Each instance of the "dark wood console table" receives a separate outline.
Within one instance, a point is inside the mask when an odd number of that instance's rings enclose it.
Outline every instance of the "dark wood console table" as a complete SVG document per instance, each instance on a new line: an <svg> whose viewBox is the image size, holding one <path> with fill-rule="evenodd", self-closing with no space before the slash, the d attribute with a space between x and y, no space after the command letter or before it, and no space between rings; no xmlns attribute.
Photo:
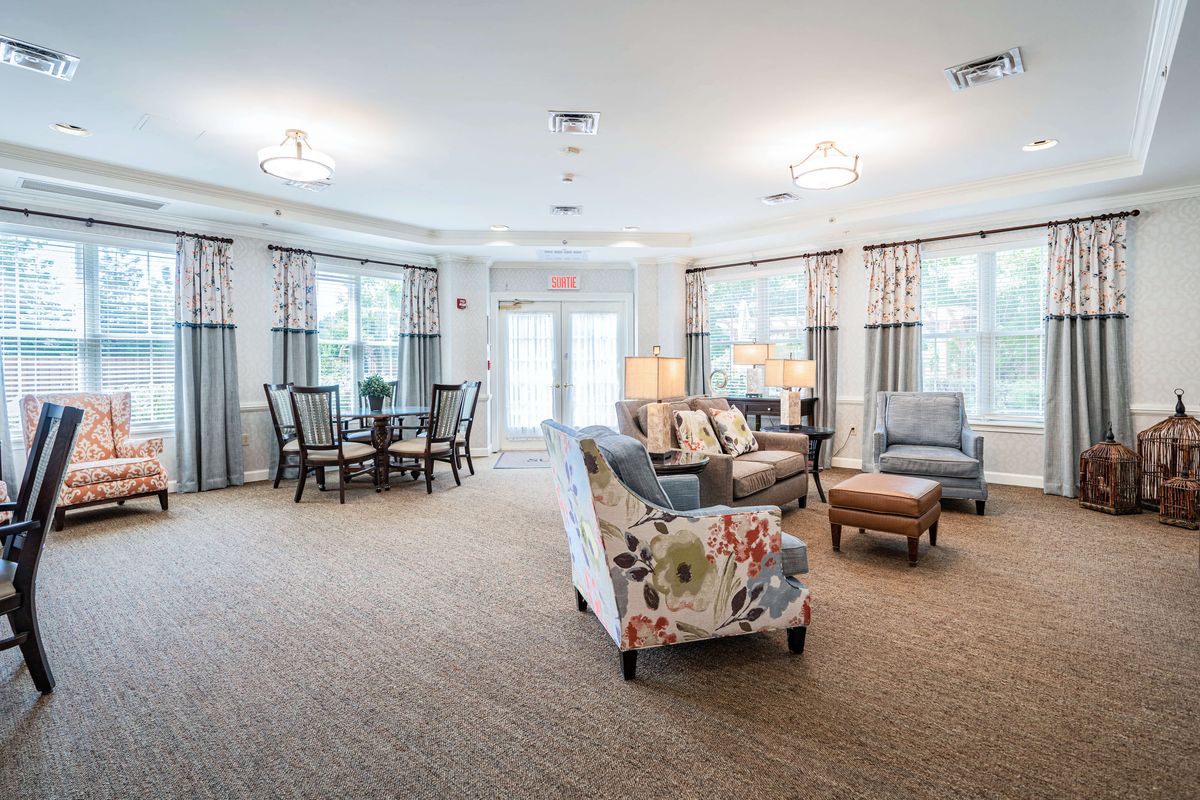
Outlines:
<svg viewBox="0 0 1200 800"><path fill-rule="evenodd" d="M780 417L780 401L778 397L740 397L732 396L725 398L731 406L739 408L748 420L754 416L754 430L762 430L761 422L762 417ZM808 425L814 425L814 414L817 397L802 398L801 407L802 415Z"/></svg>

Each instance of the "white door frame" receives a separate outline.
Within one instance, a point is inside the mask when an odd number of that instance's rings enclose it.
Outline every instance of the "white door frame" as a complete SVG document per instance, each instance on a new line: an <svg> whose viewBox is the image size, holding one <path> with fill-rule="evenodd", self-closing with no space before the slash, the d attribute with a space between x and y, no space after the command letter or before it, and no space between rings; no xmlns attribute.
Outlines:
<svg viewBox="0 0 1200 800"><path fill-rule="evenodd" d="M490 445L492 452L498 452L503 437L502 426L505 400L502 383L502 365L498 361L500 350L500 304L518 301L571 303L588 302L617 302L622 304L624 339L622 357L634 354L633 345L635 334L634 298L631 293L558 291L523 292L507 290L502 292L491 292L489 296L489 310L488 331L489 351L488 392L495 402L489 403L489 424L496 435Z"/></svg>

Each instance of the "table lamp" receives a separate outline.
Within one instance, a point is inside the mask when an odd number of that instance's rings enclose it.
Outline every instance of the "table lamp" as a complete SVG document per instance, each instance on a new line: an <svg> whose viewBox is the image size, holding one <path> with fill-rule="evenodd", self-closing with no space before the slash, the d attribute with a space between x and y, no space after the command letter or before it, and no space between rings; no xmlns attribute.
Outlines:
<svg viewBox="0 0 1200 800"><path fill-rule="evenodd" d="M752 343L733 343L732 348L732 361L734 365L747 366L752 368L746 372L747 396L757 396L761 395L763 385L757 368L773 357L773 346L766 343L750 342Z"/></svg>
<svg viewBox="0 0 1200 800"><path fill-rule="evenodd" d="M660 358L661 347L655 346L651 357L625 357L625 394L627 399L649 400L654 401L647 405L647 448L651 455L661 455L671 450L671 410L669 404L660 402L665 399L685 396L686 362L684 358Z"/></svg>
<svg viewBox="0 0 1200 800"><path fill-rule="evenodd" d="M780 425L802 425L802 394L798 389L811 389L816 387L816 365L814 360L769 359L765 360L765 381L767 385L784 389L780 396Z"/></svg>

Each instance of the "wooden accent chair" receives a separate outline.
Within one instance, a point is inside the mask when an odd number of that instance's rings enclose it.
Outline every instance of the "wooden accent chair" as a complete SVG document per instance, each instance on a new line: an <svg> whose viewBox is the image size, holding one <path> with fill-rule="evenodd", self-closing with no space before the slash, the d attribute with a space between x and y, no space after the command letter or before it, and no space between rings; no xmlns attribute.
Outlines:
<svg viewBox="0 0 1200 800"><path fill-rule="evenodd" d="M432 482L435 462L444 462L450 465L456 484L461 487L455 444L461 422L463 402L467 384L433 384L429 423L426 429L426 435L393 442L388 449L389 455L396 459L393 466L399 472L410 472L414 477L423 472L428 493L432 493Z"/></svg>
<svg viewBox="0 0 1200 800"><path fill-rule="evenodd" d="M339 475L339 502L345 504L345 485L354 476L371 473L378 487L380 478L374 463L376 449L368 444L346 441L341 437L340 392L338 385L312 387L293 386L290 395L293 419L296 424L298 446L300 459L298 480L294 499L297 504L301 500L308 473L315 470L319 488L324 489L326 467L336 467ZM364 462L369 462L368 466L362 467Z"/></svg>
<svg viewBox="0 0 1200 800"><path fill-rule="evenodd" d="M469 381L464 384L465 391L459 428L454 445L455 457L458 462L459 469L461 469L461 458L465 456L470 474L475 475L470 449L470 442L474 419L481 385L481 381Z"/></svg>
<svg viewBox="0 0 1200 800"><path fill-rule="evenodd" d="M14 636L0 640L0 651L19 646L36 688L43 693L51 692L55 684L41 639L36 612L36 575L45 537L51 524L78 430L85 414L82 410L45 402L41 407L29 447L24 478L15 501L0 504L0 509L12 515L12 522L0 526L0 614L8 617Z"/></svg>
<svg viewBox="0 0 1200 800"><path fill-rule="evenodd" d="M21 402L26 448L32 445L42 406L49 403L83 409L83 415L55 515L55 531L63 530L66 510L110 503L124 504L127 499L157 496L162 510L168 510L168 473L160 458L163 448L162 438L130 439L131 409L129 392L117 392L112 394L72 393L22 396Z"/></svg>
<svg viewBox="0 0 1200 800"><path fill-rule="evenodd" d="M299 445L290 396L293 383L265 384L263 386L271 416L277 447L277 465L274 478L273 488L278 488L285 469L300 466Z"/></svg>

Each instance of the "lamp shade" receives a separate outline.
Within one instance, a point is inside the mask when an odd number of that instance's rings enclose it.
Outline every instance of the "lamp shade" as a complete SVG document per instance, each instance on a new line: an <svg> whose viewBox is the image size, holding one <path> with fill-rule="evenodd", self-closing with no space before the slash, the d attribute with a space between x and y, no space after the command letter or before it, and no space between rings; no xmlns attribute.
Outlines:
<svg viewBox="0 0 1200 800"><path fill-rule="evenodd" d="M838 149L833 141L818 142L813 151L799 164L790 166L793 181L799 188L820 190L836 188L854 183L861 175L861 160L857 155L851 156Z"/></svg>
<svg viewBox="0 0 1200 800"><path fill-rule="evenodd" d="M751 366L764 364L771 356L771 345L764 343L734 343L732 347L732 355L733 365Z"/></svg>
<svg viewBox="0 0 1200 800"><path fill-rule="evenodd" d="M290 129L285 132L285 140L278 145L262 148L258 153L260 167L264 173L288 180L310 183L330 179L334 172L334 160L327 155L312 148L308 142L306 133L298 129Z"/></svg>
<svg viewBox="0 0 1200 800"><path fill-rule="evenodd" d="M814 360L768 359L765 363L765 384L774 387L799 388L816 388L816 365Z"/></svg>
<svg viewBox="0 0 1200 800"><path fill-rule="evenodd" d="M668 398L685 396L686 360L681 358L652 357L625 357L625 395L627 399L643 399L657 401Z"/></svg>

